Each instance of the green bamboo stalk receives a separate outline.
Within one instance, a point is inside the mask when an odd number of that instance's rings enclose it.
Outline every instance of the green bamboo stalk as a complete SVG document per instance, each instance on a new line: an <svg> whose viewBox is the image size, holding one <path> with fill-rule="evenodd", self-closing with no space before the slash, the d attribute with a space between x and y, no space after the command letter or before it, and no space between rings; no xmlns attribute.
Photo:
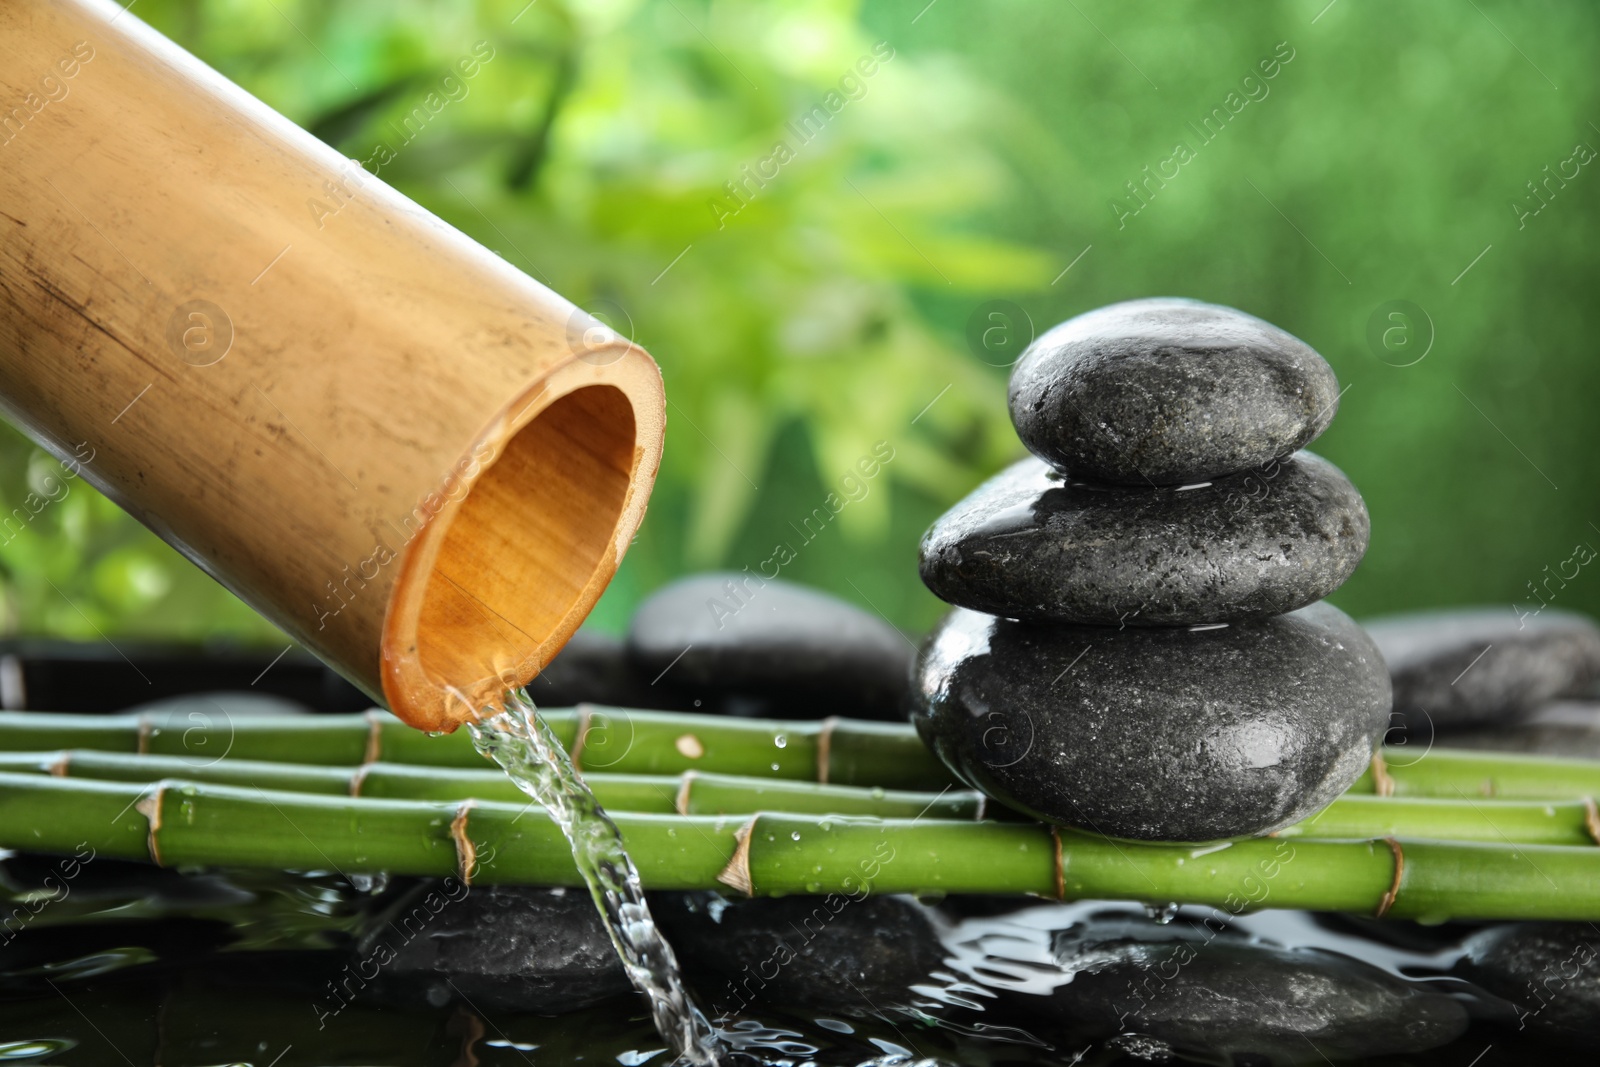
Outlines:
<svg viewBox="0 0 1600 1067"><path fill-rule="evenodd" d="M205 761L185 757L83 752L0 753L0 771L149 783L166 778L316 794L441 801L472 799L525 804L525 797L501 771L379 763L342 767L232 759ZM591 773L585 777L603 805L611 811L671 814L748 814L763 812L975 819L984 817L985 799L975 791L910 792L823 785L801 781L706 774L693 770L677 776ZM1349 839L1393 837L1579 846L1600 843L1600 814L1592 801L1523 801L1479 798L1387 797L1351 792L1311 818L1279 832L1279 836Z"/></svg>
<svg viewBox="0 0 1600 1067"><path fill-rule="evenodd" d="M913 824L889 820L811 819L783 814L755 815L740 832L740 847L722 882L747 893L1023 892L1066 899L1127 899L1207 905L1235 911L1265 907L1354 912L1435 922L1447 919L1574 919L1600 912L1600 849L1403 840L1347 841L1253 839L1198 846L1136 844L1061 832L1058 839L1047 828L1020 824Z"/></svg>
<svg viewBox="0 0 1600 1067"><path fill-rule="evenodd" d="M1418 752L1414 746L1386 746L1372 765L1348 791L1353 794L1366 793L1398 797L1493 798L1530 800L1600 798L1600 761L1436 747Z"/></svg>
<svg viewBox="0 0 1600 1067"><path fill-rule="evenodd" d="M1437 840L1595 847L1600 841L1600 816L1593 800L1549 801L1427 797L1385 797L1347 793L1315 816L1277 832L1279 838L1364 839L1393 837Z"/></svg>
<svg viewBox="0 0 1600 1067"><path fill-rule="evenodd" d="M526 796L498 769L458 769L382 763L338 767L233 759L205 761L182 757L84 751L0 753L0 772L46 774L62 777L147 783L167 779L315 794L422 800L463 800L471 798L526 805ZM592 773L584 777L607 810L646 813L707 814L751 814L765 809L805 813L976 820L983 817L986 799L975 791L908 792L690 772L675 776Z"/></svg>
<svg viewBox="0 0 1600 1067"><path fill-rule="evenodd" d="M186 758L91 752L0 754L0 772L47 773L66 777L146 783L171 778L197 782L319 794L438 801L477 799L507 803L526 803L525 796L501 770L442 768L380 763L344 768L228 759L207 763ZM617 812L723 815L774 812L971 820L984 817L984 797L972 791L900 792L784 780L705 774L693 771L676 776L591 773L585 778L605 808ZM1279 832L1278 836L1347 839L1395 837L1581 846L1597 844L1600 815L1592 801L1520 801L1496 799L1394 798L1353 794L1341 797L1321 813Z"/></svg>
<svg viewBox="0 0 1600 1067"><path fill-rule="evenodd" d="M1021 893L1069 899L1124 899L1209 905L1237 911L1266 906L1355 912L1436 921L1448 918L1600 920L1600 848L1416 841L1251 840L1196 846L1136 844L1057 832L1040 825L770 814L742 818L618 813L615 818L646 886L655 889L733 889L755 895L906 892ZM518 805L473 801L456 803L336 797L170 781L158 784L71 780L42 775L0 773L0 846L67 854L87 844L100 854L176 866L223 865L462 877L478 882L577 885L578 879L565 838L546 816Z"/></svg>
<svg viewBox="0 0 1600 1067"><path fill-rule="evenodd" d="M186 757L195 762L224 758L346 766L383 758L410 763L482 768L485 763L464 735L435 738L411 729L387 713L375 709L366 713L319 715L229 714L219 706L214 713L190 710L181 714L152 712L104 716L37 712L0 712L0 751L19 752L77 749Z"/></svg>
<svg viewBox="0 0 1600 1067"><path fill-rule="evenodd" d="M940 790L953 784L952 776L907 725L838 719L802 723L583 705L574 709L540 709L540 713L585 773L679 774L691 771L907 790ZM442 736L423 735L385 712L309 716L229 715L220 711L214 716L193 712L175 717L159 713L111 716L0 711L0 753L81 749L186 757L202 762L219 757L341 766L375 761L479 769L486 765L464 731Z"/></svg>
<svg viewBox="0 0 1600 1067"><path fill-rule="evenodd" d="M577 709L541 709L541 713L584 771L638 774L678 774L690 770L774 779L935 791L953 785L951 776L926 749L909 725L836 719L819 722L788 722L580 705ZM306 716L226 715L219 710L214 718L200 713L105 716L0 711L0 753L78 749L183 756L202 761L218 757L339 766L378 761L426 766L483 769L484 762L463 732L438 737L418 733L385 712ZM1600 761L1436 748L1418 754L1413 746L1393 746L1352 786L1350 793L1414 797L1536 799L1600 798Z"/></svg>
<svg viewBox="0 0 1600 1067"><path fill-rule="evenodd" d="M474 801L434 802L339 797L186 782L128 783L0 773L0 846L47 852L70 852L85 842L100 855L151 861L169 867L212 865L463 877L488 882L581 886L566 838L544 813L521 805ZM652 872L655 888L697 888L712 884L733 853L736 818L619 814L615 818L637 863Z"/></svg>
<svg viewBox="0 0 1600 1067"><path fill-rule="evenodd" d="M145 756L121 752L81 751L0 753L0 772L44 774L66 778L134 782L153 782L168 778L324 795L350 795L352 783L360 768L343 768L279 762L235 759L204 761L178 756ZM492 776L492 772L460 771L451 773Z"/></svg>

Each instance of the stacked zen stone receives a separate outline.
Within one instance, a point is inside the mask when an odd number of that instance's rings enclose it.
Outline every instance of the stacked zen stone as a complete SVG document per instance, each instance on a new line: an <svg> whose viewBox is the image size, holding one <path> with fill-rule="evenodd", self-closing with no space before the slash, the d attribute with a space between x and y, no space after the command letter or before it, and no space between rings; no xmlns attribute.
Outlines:
<svg viewBox="0 0 1600 1067"><path fill-rule="evenodd" d="M1340 396L1333 371L1313 349L1279 328L1233 309L1175 298L1117 304L1070 320L1040 337L1021 358L1010 383L1010 411L1020 438L1034 455L999 473L936 522L921 544L921 576L931 591L957 607L931 634L918 657L911 709L921 735L962 779L1026 813L1065 826L1132 840L1200 841L1272 832L1324 807L1362 774L1385 731L1391 704L1390 681L1377 647L1352 620L1321 600L1349 578L1368 545L1369 521L1361 496L1334 465L1302 449L1329 425Z"/></svg>

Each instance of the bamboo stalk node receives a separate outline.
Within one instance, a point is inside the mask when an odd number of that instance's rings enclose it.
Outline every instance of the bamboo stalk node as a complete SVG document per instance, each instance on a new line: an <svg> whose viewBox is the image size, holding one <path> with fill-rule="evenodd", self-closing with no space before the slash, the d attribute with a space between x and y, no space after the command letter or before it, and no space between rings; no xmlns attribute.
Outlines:
<svg viewBox="0 0 1600 1067"><path fill-rule="evenodd" d="M1596 844L1600 846L1600 810L1592 797L1586 796L1582 798L1585 810L1585 827L1590 837Z"/></svg>
<svg viewBox="0 0 1600 1067"><path fill-rule="evenodd" d="M833 733L839 721L839 716L830 716L821 721L817 741L817 781L821 784L828 784L831 759L831 749Z"/></svg>
<svg viewBox="0 0 1600 1067"><path fill-rule="evenodd" d="M681 775L680 786L675 798L674 807L679 815L689 815L691 796L693 784L697 777L699 772L692 770L688 770Z"/></svg>
<svg viewBox="0 0 1600 1067"><path fill-rule="evenodd" d="M1378 796L1387 797L1393 796L1395 792L1395 783L1388 771L1387 765L1380 749L1373 753L1371 764L1371 768L1374 784L1374 791Z"/></svg>
<svg viewBox="0 0 1600 1067"><path fill-rule="evenodd" d="M717 881L734 889L747 897L753 896L753 881L750 869L750 844L759 815L754 815L734 833L736 848L726 867L717 875Z"/></svg>
<svg viewBox="0 0 1600 1067"><path fill-rule="evenodd" d="M1405 867L1404 851L1400 842L1395 837L1387 837L1383 839L1392 853L1394 861L1394 871L1390 887L1384 894L1375 913L1375 917L1382 918L1388 913L1395 903L1400 891Z"/></svg>
<svg viewBox="0 0 1600 1067"><path fill-rule="evenodd" d="M156 783L152 791L146 794L136 801L134 809L146 818L148 825L147 847L151 862L158 866L164 866L160 853L158 836L162 823L162 805L163 795L170 782L164 780Z"/></svg>
<svg viewBox="0 0 1600 1067"><path fill-rule="evenodd" d="M367 777L374 765L370 760L359 766L351 777L349 788L349 796L359 798Z"/></svg>
<svg viewBox="0 0 1600 1067"><path fill-rule="evenodd" d="M63 750L55 761L50 764L49 773L54 777L68 777L70 773L70 765L73 753L69 750Z"/></svg>
<svg viewBox="0 0 1600 1067"><path fill-rule="evenodd" d="M477 867L477 856L476 847L468 833L468 820L477 801L469 799L460 803L450 826L450 834L455 846L459 875L464 885L470 886Z"/></svg>
<svg viewBox="0 0 1600 1067"><path fill-rule="evenodd" d="M583 703L576 706L576 723L574 739L569 751L569 758L573 768L581 773L582 769L581 761L589 730L592 724L593 716L592 704Z"/></svg>
<svg viewBox="0 0 1600 1067"><path fill-rule="evenodd" d="M150 737L153 726L149 712L143 712L137 718L136 746L135 750L138 755L148 755Z"/></svg>
<svg viewBox="0 0 1600 1067"><path fill-rule="evenodd" d="M375 707L368 710L365 714L368 725L368 729L363 759L364 763L371 764L381 760L382 738L382 725L386 714L380 709Z"/></svg>

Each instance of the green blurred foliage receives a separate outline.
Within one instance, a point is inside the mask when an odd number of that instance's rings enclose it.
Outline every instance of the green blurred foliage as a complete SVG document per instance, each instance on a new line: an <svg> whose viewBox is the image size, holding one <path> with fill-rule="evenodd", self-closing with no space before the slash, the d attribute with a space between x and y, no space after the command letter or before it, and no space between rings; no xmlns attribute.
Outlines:
<svg viewBox="0 0 1600 1067"><path fill-rule="evenodd" d="M1592 357L1600 166L1530 191L1582 145L1600 147L1593 55L1600 44L1600 11L1577 5L1182 4L800 0L785 4L684 0L142 0L135 13L345 154L368 161L386 145L380 177L649 349L663 367L670 401L667 452L647 523L594 621L617 629L640 597L674 575L704 566L757 567L782 543L795 552L783 576L823 586L919 630L940 611L915 578L916 539L937 514L1019 451L1004 410L1005 363L968 339L994 299L1020 304L1037 330L1091 307L1140 295L1181 294L1238 306L1296 332L1328 357L1346 388L1338 420L1318 445L1366 494L1375 527L1368 559L1336 600L1356 614L1460 602L1518 600L1581 541L1600 545L1594 419L1600 364ZM269 628L77 481L1 552L8 627L61 633L268 634ZM1400 353L1368 345L1369 319L1400 298L1421 306L1428 321L1404 321ZM0 492L9 508L45 459L17 444L0 451ZM1558 606L1600 609L1600 578L1585 572L1560 591ZM446 101L409 142L398 127L432 93ZM494 51L471 78L444 80L480 41ZM852 474L880 441L894 455L871 479ZM791 124L822 104L826 118L808 140Z"/></svg>

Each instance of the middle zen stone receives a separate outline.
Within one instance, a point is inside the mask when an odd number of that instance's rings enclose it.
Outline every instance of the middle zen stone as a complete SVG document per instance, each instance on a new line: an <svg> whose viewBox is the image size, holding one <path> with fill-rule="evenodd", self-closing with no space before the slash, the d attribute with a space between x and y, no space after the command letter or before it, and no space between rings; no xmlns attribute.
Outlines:
<svg viewBox="0 0 1600 1067"><path fill-rule="evenodd" d="M1301 452L1259 470L1235 474L1191 487L1153 489L1079 483L1033 458L1020 461L980 486L936 522L921 542L920 569L924 584L946 602L985 613L1024 621L1123 626L1159 626L1234 621L1285 613L1321 599L1349 578L1365 552L1371 526L1361 495L1335 466L1311 453Z"/></svg>

